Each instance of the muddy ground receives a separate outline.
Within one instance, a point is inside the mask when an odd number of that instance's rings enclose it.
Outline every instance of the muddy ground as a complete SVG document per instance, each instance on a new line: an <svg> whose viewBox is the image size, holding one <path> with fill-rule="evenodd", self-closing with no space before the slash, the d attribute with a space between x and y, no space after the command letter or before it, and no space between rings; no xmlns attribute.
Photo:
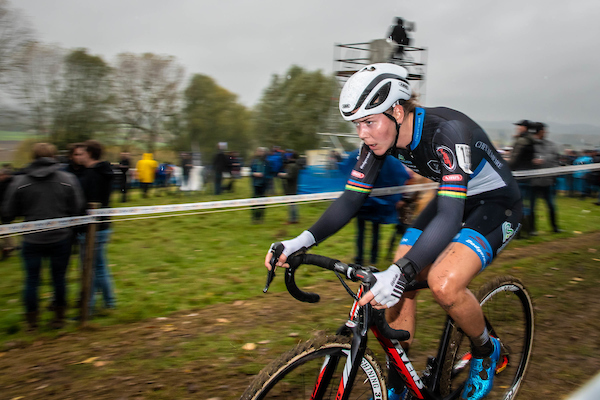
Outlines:
<svg viewBox="0 0 600 400"><path fill-rule="evenodd" d="M244 371L243 365L254 363L264 365L276 356L264 345L252 350L242 350L245 339L236 339L236 332L251 331L258 320L272 324L288 324L290 313L301 312L305 305L294 300L286 293L275 293L268 296L259 296L249 300L211 306L195 311L181 312L162 318L131 324L84 330L49 339L37 339L32 343L13 341L0 348L0 399L167 399L174 398L226 400L238 398L252 377ZM536 334L533 354L526 381L517 399L562 399L600 371L600 297L597 290L587 290L551 290L535 297L536 319ZM600 232L506 251L501 257L506 261L557 252L584 251L594 252L600 242ZM210 348L185 364L164 362L170 358L180 359L187 343L195 338L229 334L234 346L229 354L211 354ZM335 297L343 297L342 289L337 285L316 291ZM144 367L162 359L161 369ZM597 272L591 279L600 284Z"/></svg>

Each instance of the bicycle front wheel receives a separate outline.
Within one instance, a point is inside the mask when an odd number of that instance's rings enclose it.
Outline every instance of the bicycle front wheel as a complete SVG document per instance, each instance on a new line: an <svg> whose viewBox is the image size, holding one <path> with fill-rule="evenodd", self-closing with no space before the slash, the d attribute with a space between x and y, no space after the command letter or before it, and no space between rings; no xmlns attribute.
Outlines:
<svg viewBox="0 0 600 400"><path fill-rule="evenodd" d="M338 388L342 377L344 365L351 349L350 339L343 336L331 336L319 338L300 344L289 352L284 354L261 371L241 397L241 400L280 399L335 399ZM362 399L374 399L387 400L387 392L381 369L371 352L367 350L364 355L353 386L349 399L357 400Z"/></svg>
<svg viewBox="0 0 600 400"><path fill-rule="evenodd" d="M534 326L534 320L533 307L530 295L520 280L509 276L496 278L484 285L476 295L482 307L490 334L499 339L502 345L501 352L501 357L496 368L494 387L485 400L509 400L514 398L521 384L529 362L533 342ZM468 368L471 357L469 338L455 325L452 332L447 354L443 362L441 381L441 388L442 394L446 395L460 388L468 376Z"/></svg>

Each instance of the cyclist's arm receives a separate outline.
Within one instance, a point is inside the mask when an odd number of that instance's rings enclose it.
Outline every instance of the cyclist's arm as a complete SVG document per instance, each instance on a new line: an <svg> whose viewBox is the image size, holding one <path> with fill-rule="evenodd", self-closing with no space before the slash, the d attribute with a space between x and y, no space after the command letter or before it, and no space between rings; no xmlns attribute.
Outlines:
<svg viewBox="0 0 600 400"><path fill-rule="evenodd" d="M335 233L348 223L356 214L364 202L368 197L385 159L385 157L376 157L374 153L366 146L362 144L356 163L349 176L344 193L331 205L314 225L308 230L314 237L317 244Z"/></svg>
<svg viewBox="0 0 600 400"><path fill-rule="evenodd" d="M470 135L463 125L455 121L451 121L442 125L439 133L434 136L433 141L439 160L440 168L442 175L440 186L437 193L437 213L424 230L404 258L409 260L417 273L433 262L451 241L461 228L462 224L470 170L470 156L468 151L457 151L457 147L466 146L470 143Z"/></svg>

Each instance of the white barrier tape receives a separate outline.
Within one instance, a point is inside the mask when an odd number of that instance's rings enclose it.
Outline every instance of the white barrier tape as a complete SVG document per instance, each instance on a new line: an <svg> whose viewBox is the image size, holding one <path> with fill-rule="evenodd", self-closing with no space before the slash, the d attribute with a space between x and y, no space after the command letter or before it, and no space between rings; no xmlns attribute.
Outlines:
<svg viewBox="0 0 600 400"><path fill-rule="evenodd" d="M34 221L12 224L0 225L0 235L11 235L23 233L32 233L36 231L40 231L65 228L75 226L88 224L93 222L99 218L95 216L87 215L88 216L68 217Z"/></svg>
<svg viewBox="0 0 600 400"><path fill-rule="evenodd" d="M517 179L527 177L534 177L549 176L564 175L569 174L575 172L583 171L600 170L600 163L593 164L573 165L541 169L521 171L513 171L513 174Z"/></svg>
<svg viewBox="0 0 600 400"><path fill-rule="evenodd" d="M94 222L101 216L122 216L204 210L245 207L313 201L332 200L340 196L343 191L299 195L281 196L206 202L156 206L111 208L88 210L88 216L52 219L5 225L0 225L0 236L11 235L19 233L30 233L34 231L65 228ZM579 171L600 170L600 163L594 164L577 165L526 171L514 171L513 175L518 178L529 177L563 175ZM371 196L381 196L400 193L410 193L420 191L437 189L439 183L429 183L425 184L379 188L372 190Z"/></svg>

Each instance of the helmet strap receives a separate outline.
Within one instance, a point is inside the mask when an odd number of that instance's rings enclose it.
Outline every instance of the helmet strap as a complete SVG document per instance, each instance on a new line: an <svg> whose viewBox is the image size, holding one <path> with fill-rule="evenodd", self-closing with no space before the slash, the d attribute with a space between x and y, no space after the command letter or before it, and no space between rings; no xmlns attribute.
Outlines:
<svg viewBox="0 0 600 400"><path fill-rule="evenodd" d="M385 112L382 114L389 118L396 126L396 134L395 139L392 145L388 150L392 156L397 157L398 153L397 147L396 146L399 136L400 128L402 123L398 123L396 119L390 114L389 114Z"/></svg>

